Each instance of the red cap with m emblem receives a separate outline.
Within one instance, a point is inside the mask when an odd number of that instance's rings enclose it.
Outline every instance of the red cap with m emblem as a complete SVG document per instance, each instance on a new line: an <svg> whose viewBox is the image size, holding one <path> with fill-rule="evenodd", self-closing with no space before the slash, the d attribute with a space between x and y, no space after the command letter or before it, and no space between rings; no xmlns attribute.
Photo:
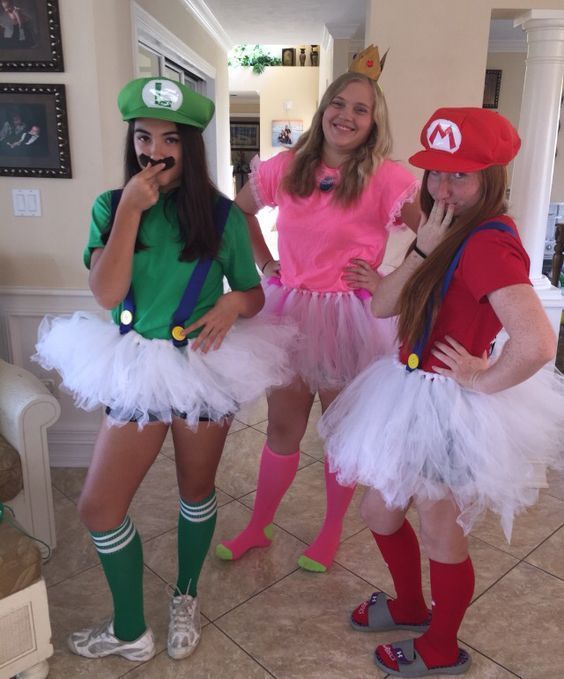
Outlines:
<svg viewBox="0 0 564 679"><path fill-rule="evenodd" d="M437 110L424 126L420 139L425 149L408 158L411 164L424 169L446 172L473 172L495 165L505 165L513 159L519 150L521 143L519 136L509 121L498 113L487 109L468 107L464 108L442 108Z"/></svg>

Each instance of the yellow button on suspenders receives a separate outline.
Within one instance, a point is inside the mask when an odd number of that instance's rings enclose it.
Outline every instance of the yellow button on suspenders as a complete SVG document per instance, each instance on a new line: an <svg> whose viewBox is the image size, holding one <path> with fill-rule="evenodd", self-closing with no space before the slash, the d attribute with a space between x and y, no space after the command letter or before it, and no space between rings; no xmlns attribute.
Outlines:
<svg viewBox="0 0 564 679"><path fill-rule="evenodd" d="M178 341L181 341L185 339L184 332L184 328L181 326L174 326L171 330L171 334L174 339Z"/></svg>
<svg viewBox="0 0 564 679"><path fill-rule="evenodd" d="M408 358L407 364L410 369L415 370L419 365L419 358L417 354L413 353L411 353Z"/></svg>
<svg viewBox="0 0 564 679"><path fill-rule="evenodd" d="M133 316L130 310L125 309L121 311L120 318L120 322L124 325L129 325L131 324L133 320Z"/></svg>

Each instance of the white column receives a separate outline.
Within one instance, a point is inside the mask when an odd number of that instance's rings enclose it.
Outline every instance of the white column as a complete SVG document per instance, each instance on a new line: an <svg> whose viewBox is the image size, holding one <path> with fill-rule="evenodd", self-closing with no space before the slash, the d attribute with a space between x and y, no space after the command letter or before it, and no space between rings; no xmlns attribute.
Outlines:
<svg viewBox="0 0 564 679"><path fill-rule="evenodd" d="M515 19L514 26L521 25L527 34L528 49L519 126L519 134L522 140L522 147L515 161L511 187L511 209L516 218L524 245L531 259L530 276L557 333L564 301L560 291L552 287L548 279L542 275L542 269L548 212L552 183L564 72L564 10L531 10Z"/></svg>

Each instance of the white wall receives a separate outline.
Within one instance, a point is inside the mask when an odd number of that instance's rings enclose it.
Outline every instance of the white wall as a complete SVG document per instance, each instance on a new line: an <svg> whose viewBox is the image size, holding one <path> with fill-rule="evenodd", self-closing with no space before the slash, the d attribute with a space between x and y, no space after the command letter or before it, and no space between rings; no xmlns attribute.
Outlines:
<svg viewBox="0 0 564 679"><path fill-rule="evenodd" d="M130 3L126 0L59 0L65 69L64 73L2 73L2 82L45 83L61 83L66 85L67 106L73 179L1 178L0 192L0 286L21 286L37 288L87 288L87 273L82 264L81 255L87 236L91 204L98 193L121 183L124 133L126 128L120 119L116 101L119 90L134 74ZM139 0L140 5L216 68L216 111L219 185L227 191L231 185L229 151L229 114L226 55L192 17L182 0ZM12 216L11 188L40 189L43 215L38 218Z"/></svg>
<svg viewBox="0 0 564 679"><path fill-rule="evenodd" d="M264 158L270 157L282 148L272 146L272 120L299 120L303 121L305 131L309 127L317 106L319 69L315 67L266 67L262 74L254 74L250 68L234 67L229 67L229 91L256 92L260 98L260 155ZM284 111L283 102L288 100L292 102L292 108L288 111Z"/></svg>
<svg viewBox="0 0 564 679"><path fill-rule="evenodd" d="M365 42L391 46L381 80L391 114L395 156L405 159L419 148L419 132L426 119L438 106L481 106L485 71L487 63L490 22L494 8L497 18L506 18L532 8L562 9L562 0L476 0L461 2L449 0L369 0L365 36Z"/></svg>
<svg viewBox="0 0 564 679"><path fill-rule="evenodd" d="M419 133L426 119L440 106L482 106L484 77L487 64L490 23L493 11L495 18L509 18L533 8L562 9L562 0L476 0L461 2L449 0L368 0L365 43L391 46L381 81L390 112L395 157L404 160L420 148ZM387 257L389 261L397 262L406 240L393 240ZM564 150L557 159L559 177L564 163Z"/></svg>

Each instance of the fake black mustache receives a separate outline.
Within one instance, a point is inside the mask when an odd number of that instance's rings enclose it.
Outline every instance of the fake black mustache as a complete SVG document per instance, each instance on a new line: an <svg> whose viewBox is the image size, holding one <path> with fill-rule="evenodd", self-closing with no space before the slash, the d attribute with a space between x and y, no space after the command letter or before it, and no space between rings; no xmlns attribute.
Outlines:
<svg viewBox="0 0 564 679"><path fill-rule="evenodd" d="M151 165L164 164L164 170L171 169L175 164L175 159L171 156L156 160L152 158L145 154L139 154L139 160L140 164L144 167Z"/></svg>

